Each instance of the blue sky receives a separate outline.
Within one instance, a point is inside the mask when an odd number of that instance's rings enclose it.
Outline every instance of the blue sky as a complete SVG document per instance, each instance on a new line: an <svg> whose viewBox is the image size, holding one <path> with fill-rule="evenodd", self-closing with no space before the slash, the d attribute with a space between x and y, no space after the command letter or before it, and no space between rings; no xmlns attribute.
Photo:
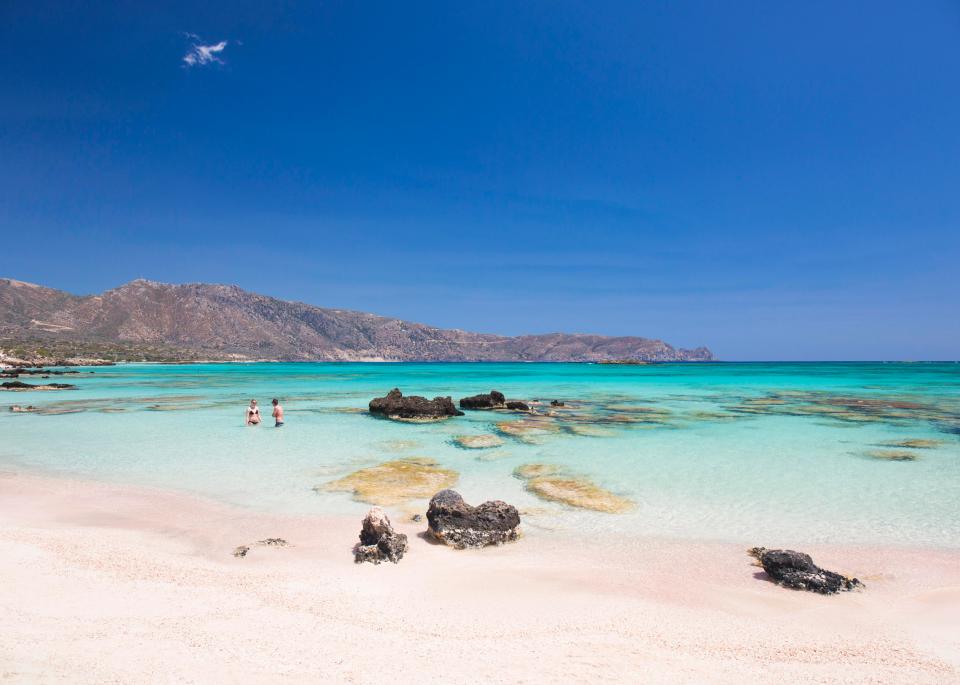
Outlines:
<svg viewBox="0 0 960 685"><path fill-rule="evenodd" d="M97 292L137 277L176 282L225 282L288 299L392 315L439 325L510 334L559 331L656 336L682 346L707 345L725 359L958 359L960 347L960 4L933 0L926 2L768 2L196 3L3 3L0 7L0 222L6 254L0 274L81 293Z"/></svg>

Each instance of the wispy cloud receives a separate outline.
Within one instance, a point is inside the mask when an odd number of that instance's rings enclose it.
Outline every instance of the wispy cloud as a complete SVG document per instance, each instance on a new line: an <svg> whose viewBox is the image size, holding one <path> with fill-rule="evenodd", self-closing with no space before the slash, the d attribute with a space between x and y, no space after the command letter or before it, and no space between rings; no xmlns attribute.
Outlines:
<svg viewBox="0 0 960 685"><path fill-rule="evenodd" d="M191 33L184 33L184 35L192 41L191 45L187 53L183 56L182 60L186 67L202 66L214 63L219 64L226 64L221 55L229 43L225 40L212 44L204 45L198 35Z"/></svg>

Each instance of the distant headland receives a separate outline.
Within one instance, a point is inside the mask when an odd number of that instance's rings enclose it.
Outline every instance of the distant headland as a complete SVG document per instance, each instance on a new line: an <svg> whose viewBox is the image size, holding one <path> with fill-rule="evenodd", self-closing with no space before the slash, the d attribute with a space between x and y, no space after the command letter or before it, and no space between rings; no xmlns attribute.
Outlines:
<svg viewBox="0 0 960 685"><path fill-rule="evenodd" d="M124 361L564 361L620 363L710 361L715 358L708 348L679 349L661 340L642 337L555 333L512 337L440 328L367 313L318 307L247 292L236 286L197 283L174 285L139 279L97 295L81 296L17 280L0 279L0 351L7 357L41 364L76 357Z"/></svg>

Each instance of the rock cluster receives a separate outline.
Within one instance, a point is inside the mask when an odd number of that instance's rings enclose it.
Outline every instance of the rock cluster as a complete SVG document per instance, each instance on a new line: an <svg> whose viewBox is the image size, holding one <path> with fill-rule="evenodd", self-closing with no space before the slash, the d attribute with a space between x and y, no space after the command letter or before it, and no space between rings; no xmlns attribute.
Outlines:
<svg viewBox="0 0 960 685"><path fill-rule="evenodd" d="M491 390L490 394L480 394L460 399L459 404L462 409L496 409L505 407L506 399L503 394L495 390Z"/></svg>
<svg viewBox="0 0 960 685"><path fill-rule="evenodd" d="M527 403L519 400L509 400L500 392L496 390L492 390L487 394L480 394L460 399L459 405L462 409L479 410L504 409L519 411L529 411L530 407Z"/></svg>
<svg viewBox="0 0 960 685"><path fill-rule="evenodd" d="M355 563L370 562L376 564L387 561L397 564L407 550L407 535L395 532L385 512L378 507L373 507L363 519L362 528L359 536L360 541L353 549Z"/></svg>
<svg viewBox="0 0 960 685"><path fill-rule="evenodd" d="M517 508L502 501L487 501L475 507L467 504L459 493L449 488L436 493L430 501L427 513L429 532L434 538L458 549L470 547L476 548L492 545L497 545L516 540L519 535L520 516Z"/></svg>
<svg viewBox="0 0 960 685"><path fill-rule="evenodd" d="M809 555L791 550L770 550L760 547L749 550L750 554L758 559L766 572L777 584L793 589L805 590L822 594L834 594L841 591L849 591L864 586L861 581L816 566Z"/></svg>
<svg viewBox="0 0 960 685"><path fill-rule="evenodd" d="M436 397L432 400L419 396L404 397L402 393L398 388L394 388L384 397L374 399L369 402L369 413L382 415L395 420L439 420L454 416L462 416L463 412L457 410L452 401L451 397Z"/></svg>

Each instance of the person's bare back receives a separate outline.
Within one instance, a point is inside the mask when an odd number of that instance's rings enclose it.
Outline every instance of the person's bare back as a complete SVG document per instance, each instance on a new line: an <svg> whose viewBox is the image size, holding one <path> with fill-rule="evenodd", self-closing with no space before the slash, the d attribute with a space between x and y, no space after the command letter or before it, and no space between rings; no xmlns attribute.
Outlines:
<svg viewBox="0 0 960 685"><path fill-rule="evenodd" d="M279 403L278 399L273 399L272 402L273 406L273 410L272 415L275 419L275 427L280 427L284 425L284 412L282 407Z"/></svg>

